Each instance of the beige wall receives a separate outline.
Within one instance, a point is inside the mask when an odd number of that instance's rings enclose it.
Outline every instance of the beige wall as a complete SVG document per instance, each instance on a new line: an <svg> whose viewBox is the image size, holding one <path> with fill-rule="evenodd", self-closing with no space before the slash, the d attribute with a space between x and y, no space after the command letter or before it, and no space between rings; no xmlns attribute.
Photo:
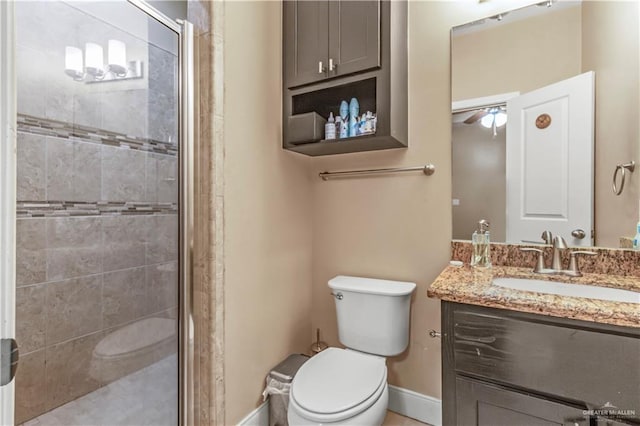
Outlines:
<svg viewBox="0 0 640 426"><path fill-rule="evenodd" d="M528 19L508 23L509 15L505 18L504 24L485 30L455 37L452 50L452 77L453 85L452 96L454 101L517 91L524 93L576 75L581 72L581 9L578 2L575 6Z"/></svg>
<svg viewBox="0 0 640 426"><path fill-rule="evenodd" d="M640 196L640 173L637 168L621 195L616 197L611 190L611 181L615 165L633 160L640 164L640 135L638 125L640 114L639 106L640 90L639 58L640 52L639 16L640 2L602 2L584 2L582 17L584 30L582 43L583 71L594 70L596 75L596 96L595 199L596 243L600 246L616 247L620 236L634 237L635 225L638 220L638 200Z"/></svg>
<svg viewBox="0 0 640 426"><path fill-rule="evenodd" d="M225 8L224 33L225 111L224 121L225 143L224 197L225 267L225 380L226 424L235 424L260 403L265 377L269 370L290 353L304 351L310 343L311 271L312 200L308 172L309 159L281 150L281 7L279 2L227 2Z"/></svg>
<svg viewBox="0 0 640 426"><path fill-rule="evenodd" d="M441 396L441 372L440 341L428 337L428 328L440 329L439 301L427 298L427 287L446 265L450 257L451 223L451 115L449 31L452 27L526 2L501 1L480 3L461 1L457 2L410 2L409 10L409 149L401 150L343 155L314 159L312 168L313 196L313 292L312 325L321 327L329 344L338 345L334 303L328 292L327 281L339 273L414 281L419 285L412 301L412 326L410 346L407 352L388 362L390 383L435 397ZM416 174L323 182L314 175L319 171L398 166L415 166L433 162L438 169L431 178Z"/></svg>

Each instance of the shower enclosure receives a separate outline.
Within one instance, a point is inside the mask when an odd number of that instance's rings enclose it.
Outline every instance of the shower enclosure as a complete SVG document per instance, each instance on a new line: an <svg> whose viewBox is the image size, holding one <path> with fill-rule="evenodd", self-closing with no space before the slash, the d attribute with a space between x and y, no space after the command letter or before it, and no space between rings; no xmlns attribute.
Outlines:
<svg viewBox="0 0 640 426"><path fill-rule="evenodd" d="M191 203L192 69L191 24L182 20L174 21L144 1L118 1L104 2L39 1L35 2L1 2L0 18L2 57L0 118L3 130L0 157L0 234L3 253L0 281L0 335L3 339L2 377L10 375L12 337L18 343L19 359L14 380L0 388L0 421L31 425L174 425L187 422L189 389L189 313Z"/></svg>

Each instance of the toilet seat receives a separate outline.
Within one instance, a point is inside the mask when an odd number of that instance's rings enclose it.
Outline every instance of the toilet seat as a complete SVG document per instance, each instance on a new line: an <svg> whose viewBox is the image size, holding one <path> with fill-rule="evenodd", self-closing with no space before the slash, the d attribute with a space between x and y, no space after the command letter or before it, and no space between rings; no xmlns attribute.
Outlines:
<svg viewBox="0 0 640 426"><path fill-rule="evenodd" d="M387 371L384 358L349 350L334 348L329 348L307 361L300 369L293 380L290 395L290 403L293 409L306 419L316 422L325 423L337 422L354 416L366 410L376 402L387 387Z"/></svg>

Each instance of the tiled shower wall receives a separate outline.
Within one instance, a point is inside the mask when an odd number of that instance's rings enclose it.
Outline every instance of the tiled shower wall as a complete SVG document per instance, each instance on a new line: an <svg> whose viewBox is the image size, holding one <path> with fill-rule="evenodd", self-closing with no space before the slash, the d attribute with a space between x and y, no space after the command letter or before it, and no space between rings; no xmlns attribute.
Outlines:
<svg viewBox="0 0 640 426"><path fill-rule="evenodd" d="M121 365L121 374L105 373L94 359L95 346L113 332L144 318L155 317L176 318L178 278L177 159L176 54L159 46L150 44L61 2L17 2L18 148L17 289L17 337L20 345L21 359L16 382L16 421L20 423L90 392L131 371L131 366ZM129 59L143 59L145 76L142 80L88 84L74 81L64 74L64 46L69 45L81 47L90 40L106 46L108 38L116 38L127 43Z"/></svg>

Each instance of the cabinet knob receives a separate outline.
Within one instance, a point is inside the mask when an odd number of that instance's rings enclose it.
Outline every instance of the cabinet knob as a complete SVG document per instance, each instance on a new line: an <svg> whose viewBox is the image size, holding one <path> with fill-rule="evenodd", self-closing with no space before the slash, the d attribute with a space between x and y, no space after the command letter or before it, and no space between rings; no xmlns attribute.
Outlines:
<svg viewBox="0 0 640 426"><path fill-rule="evenodd" d="M319 61L318 66L318 72L319 74L323 74L325 72L325 68L322 61Z"/></svg>
<svg viewBox="0 0 640 426"><path fill-rule="evenodd" d="M332 58L330 58L329 61L329 71L334 71L337 67L337 66L334 62Z"/></svg>
<svg viewBox="0 0 640 426"><path fill-rule="evenodd" d="M432 338L440 338L441 336L441 332L436 331L432 329L430 330L429 331L429 336Z"/></svg>

